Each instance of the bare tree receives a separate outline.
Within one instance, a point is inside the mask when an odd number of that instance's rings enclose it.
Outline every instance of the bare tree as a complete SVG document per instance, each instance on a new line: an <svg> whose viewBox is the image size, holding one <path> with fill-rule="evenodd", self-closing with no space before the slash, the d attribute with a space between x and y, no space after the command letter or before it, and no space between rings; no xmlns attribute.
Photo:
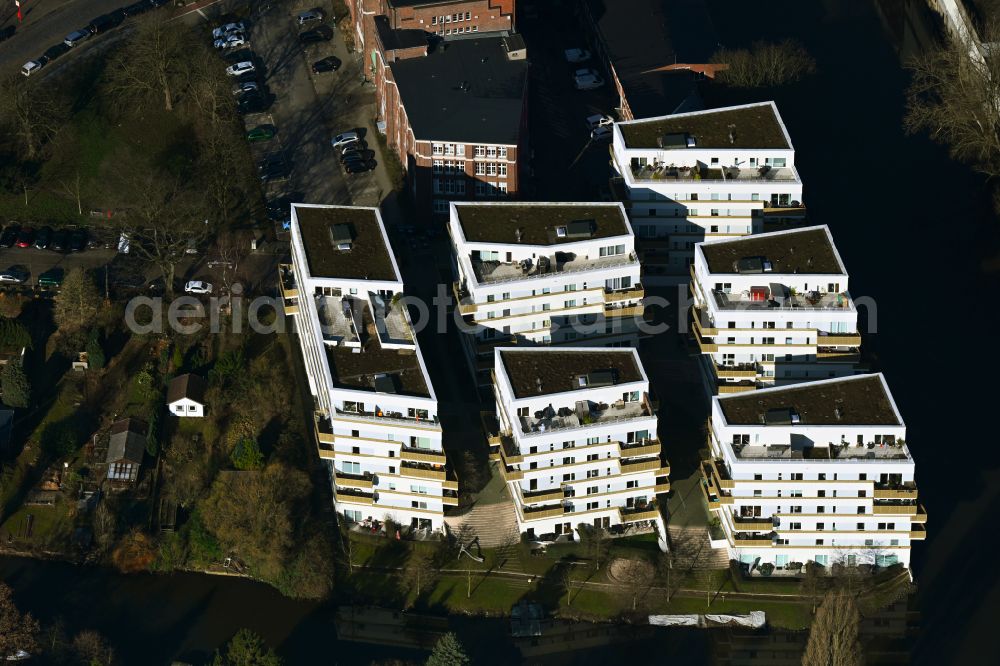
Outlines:
<svg viewBox="0 0 1000 666"><path fill-rule="evenodd" d="M793 40L786 40L780 43L754 42L749 49L720 49L709 60L714 63L726 64L728 68L718 71L717 79L726 84L743 88L770 87L795 82L815 71L815 61L800 43Z"/></svg>
<svg viewBox="0 0 1000 666"><path fill-rule="evenodd" d="M55 300L54 318L59 328L68 331L76 330L93 324L101 303L100 295L92 278L87 272L80 268L74 268L69 271Z"/></svg>
<svg viewBox="0 0 1000 666"><path fill-rule="evenodd" d="M43 146L54 137L62 125L63 117L61 106L51 88L40 85L36 79L28 79L16 73L12 73L0 82L0 124L16 138L18 147L22 151L25 158L30 161L38 158Z"/></svg>
<svg viewBox="0 0 1000 666"><path fill-rule="evenodd" d="M596 526L585 523L580 523L577 530L586 555L592 559L595 569L600 569L602 562L608 553L610 542L610 538L606 530L601 527Z"/></svg>
<svg viewBox="0 0 1000 666"><path fill-rule="evenodd" d="M164 279L167 298L173 297L175 270L177 265L184 257L189 246L202 244L213 230L204 215L204 199L202 194L186 186L182 178L158 170L131 151L122 151L113 160L106 182L108 196L115 200L123 221L122 230L130 239L130 251L140 258L153 264L159 269Z"/></svg>
<svg viewBox="0 0 1000 666"><path fill-rule="evenodd" d="M109 84L111 92L120 99L140 102L158 96L162 99L164 111L173 111L176 98L190 83L194 61L190 55L203 47L195 40L192 32L185 25L170 20L166 14L153 13L140 21L138 29L109 67Z"/></svg>
<svg viewBox="0 0 1000 666"><path fill-rule="evenodd" d="M630 601L632 610L635 611L644 593L648 591L652 583L654 575L654 568L649 562L639 559L618 559L613 562L612 573L614 578L620 585L620 590Z"/></svg>
<svg viewBox="0 0 1000 666"><path fill-rule="evenodd" d="M21 613L14 603L12 589L4 583L0 581L0 658L15 654L20 650L27 652L32 652L36 649L39 630L38 622L28 613Z"/></svg>
<svg viewBox="0 0 1000 666"><path fill-rule="evenodd" d="M403 572L414 590L415 598L419 598L423 589L430 587L433 584L436 573L432 563L432 558L425 550L414 548L411 552L404 567Z"/></svg>
<svg viewBox="0 0 1000 666"><path fill-rule="evenodd" d="M932 140L947 146L953 158L967 163L990 178L1000 175L1000 48L975 48L959 39L951 39L939 47L924 51L911 62L912 80L907 96L907 109L903 127L910 133L928 133ZM1000 23L995 17L985 22L980 32L980 44L995 45L1000 38Z"/></svg>
<svg viewBox="0 0 1000 666"><path fill-rule="evenodd" d="M811 625L809 639L802 660L803 666L857 666L862 663L862 654L858 636L859 614L852 598L848 595L837 592L828 592L819 607Z"/></svg>

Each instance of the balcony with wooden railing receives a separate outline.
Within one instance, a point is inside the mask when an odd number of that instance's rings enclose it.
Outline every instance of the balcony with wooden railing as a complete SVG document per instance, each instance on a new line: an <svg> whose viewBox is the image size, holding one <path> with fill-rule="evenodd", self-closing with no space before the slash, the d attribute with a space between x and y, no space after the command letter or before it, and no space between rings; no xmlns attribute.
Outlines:
<svg viewBox="0 0 1000 666"><path fill-rule="evenodd" d="M915 484L887 485L875 484L873 498L878 499L915 500L918 494Z"/></svg>
<svg viewBox="0 0 1000 666"><path fill-rule="evenodd" d="M534 504L561 501L565 498L565 491L561 488L556 488L540 491L524 491L521 493L522 501L526 504Z"/></svg>
<svg viewBox="0 0 1000 666"><path fill-rule="evenodd" d="M607 303L626 300L639 300L643 299L645 294L644 288L641 284L637 284L632 287L627 289L617 290L613 290L604 289L604 302Z"/></svg>
<svg viewBox="0 0 1000 666"><path fill-rule="evenodd" d="M733 516L733 523L736 530L751 532L771 532L774 528L773 520L769 518L753 517L747 517Z"/></svg>
<svg viewBox="0 0 1000 666"><path fill-rule="evenodd" d="M525 520L538 520L562 516L566 512L563 505L559 505L554 507L537 507L525 506L521 508L521 512Z"/></svg>
<svg viewBox="0 0 1000 666"><path fill-rule="evenodd" d="M443 481L446 479L446 472L443 466L433 466L429 464L413 462L403 461L400 466L400 476L412 478L429 479Z"/></svg>
<svg viewBox="0 0 1000 666"><path fill-rule="evenodd" d="M718 329L707 324L708 318L704 316L700 309L692 305L690 311L693 329L697 337L713 337L718 335Z"/></svg>
<svg viewBox="0 0 1000 666"><path fill-rule="evenodd" d="M617 307L610 305L605 305L604 314L606 318L642 317L644 310L644 306L640 304L638 305Z"/></svg>
<svg viewBox="0 0 1000 666"><path fill-rule="evenodd" d="M706 354L711 353L718 353L718 344L704 340L696 332L695 338L699 348L701 352Z"/></svg>
<svg viewBox="0 0 1000 666"><path fill-rule="evenodd" d="M918 508L916 504L875 504L873 507L873 514L878 515L908 515L913 516L917 514Z"/></svg>
<svg viewBox="0 0 1000 666"><path fill-rule="evenodd" d="M725 365L718 365L713 363L712 366L717 378L722 379L755 379L759 373L759 370L755 364Z"/></svg>
<svg viewBox="0 0 1000 666"><path fill-rule="evenodd" d="M654 460L631 462L621 462L620 464L621 474L629 474L657 470L662 466L658 459Z"/></svg>
<svg viewBox="0 0 1000 666"><path fill-rule="evenodd" d="M773 541L771 537L762 537L756 534L738 533L734 535L733 540L736 547L770 547L773 545Z"/></svg>
<svg viewBox="0 0 1000 666"><path fill-rule="evenodd" d="M927 523L927 514L926 510L922 504L918 505L918 509L915 514L911 517L911 521L917 523Z"/></svg>
<svg viewBox="0 0 1000 666"><path fill-rule="evenodd" d="M299 297L299 291L295 281L293 268L291 264L278 263L279 278L278 283L281 296L286 299L293 299Z"/></svg>
<svg viewBox="0 0 1000 666"><path fill-rule="evenodd" d="M444 465L446 462L446 457L443 451L437 451L404 446L401 449L400 458L405 461L429 463L437 465Z"/></svg>
<svg viewBox="0 0 1000 666"><path fill-rule="evenodd" d="M340 502L366 505L373 505L375 500L375 493L346 488L336 488L334 492L334 498L336 502Z"/></svg>
<svg viewBox="0 0 1000 666"><path fill-rule="evenodd" d="M640 442L626 443L619 443L619 456L622 458L632 458L654 456L659 456L661 450L661 446L659 440L644 440Z"/></svg>
<svg viewBox="0 0 1000 666"><path fill-rule="evenodd" d="M453 294L456 302L456 307L462 316L476 313L477 306L467 291L462 290L460 283L456 281L452 283Z"/></svg>
<svg viewBox="0 0 1000 666"><path fill-rule="evenodd" d="M719 383L717 387L717 391L719 395L723 395L740 393L753 391L757 389L756 384Z"/></svg>
<svg viewBox="0 0 1000 666"><path fill-rule="evenodd" d="M912 525L908 535L911 540L925 540L926 538L927 531L925 526L919 524L917 525Z"/></svg>
<svg viewBox="0 0 1000 666"><path fill-rule="evenodd" d="M699 485L708 504L710 509L715 510L721 506L733 503L733 497L724 493L719 487L717 480L708 461L703 461L699 468L701 479Z"/></svg>
<svg viewBox="0 0 1000 666"><path fill-rule="evenodd" d="M671 485L669 481L665 481L661 482L658 481L654 487L654 493L658 494L669 493L671 488Z"/></svg>
<svg viewBox="0 0 1000 666"><path fill-rule="evenodd" d="M731 477L726 467L724 462L718 461L714 458L710 458L708 462L711 466L715 481L720 489L730 489L735 488L735 482Z"/></svg>
<svg viewBox="0 0 1000 666"><path fill-rule="evenodd" d="M339 471L335 471L334 479L337 487L345 487L369 490L373 488L373 474L357 475Z"/></svg>
<svg viewBox="0 0 1000 666"><path fill-rule="evenodd" d="M817 335L817 344L819 347L836 346L860 347L861 343L861 333L852 333L850 334L822 335Z"/></svg>
<svg viewBox="0 0 1000 666"><path fill-rule="evenodd" d="M658 508L655 502L652 502L640 507L619 507L618 509L620 518L623 523L627 523L643 521L656 520L660 516Z"/></svg>
<svg viewBox="0 0 1000 666"><path fill-rule="evenodd" d="M501 461L498 466L502 479L506 482L518 481L523 479L523 470L509 468Z"/></svg>

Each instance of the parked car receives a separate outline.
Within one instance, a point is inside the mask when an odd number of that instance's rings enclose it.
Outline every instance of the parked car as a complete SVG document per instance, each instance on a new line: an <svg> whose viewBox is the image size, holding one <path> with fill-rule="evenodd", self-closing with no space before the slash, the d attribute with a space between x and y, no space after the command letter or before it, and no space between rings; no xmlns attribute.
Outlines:
<svg viewBox="0 0 1000 666"><path fill-rule="evenodd" d="M586 124L589 130L593 130L599 127L610 126L614 125L614 120L611 116L604 114L594 114L586 118Z"/></svg>
<svg viewBox="0 0 1000 666"><path fill-rule="evenodd" d="M213 294L213 284L204 281L196 280L194 281L188 281L184 287L184 292L192 294Z"/></svg>
<svg viewBox="0 0 1000 666"><path fill-rule="evenodd" d="M564 51L565 58L568 62L573 63L585 62L591 58L591 54L589 50L578 48L572 48Z"/></svg>
<svg viewBox="0 0 1000 666"><path fill-rule="evenodd" d="M61 252L67 249L69 237L69 232L65 229L58 229L53 233L49 248L51 250Z"/></svg>
<svg viewBox="0 0 1000 666"><path fill-rule="evenodd" d="M312 68L312 72L315 74L338 71L342 63L336 56L329 56L313 63Z"/></svg>
<svg viewBox="0 0 1000 666"><path fill-rule="evenodd" d="M17 266L12 266L0 273L0 282L5 283L13 283L20 284L26 282L30 276L29 271L23 265L15 265Z"/></svg>
<svg viewBox="0 0 1000 666"><path fill-rule="evenodd" d="M591 135L590 136L592 141L610 141L613 136L613 131L612 127L606 126L599 126L591 131Z"/></svg>
<svg viewBox="0 0 1000 666"><path fill-rule="evenodd" d="M85 229L79 228L73 230L69 233L68 244L68 249L72 252L79 252L85 250L87 243L87 233Z"/></svg>
<svg viewBox="0 0 1000 666"><path fill-rule="evenodd" d="M126 16L131 17L139 15L153 8L152 3L147 0L140 0L140 1L128 6L124 7L123 10Z"/></svg>
<svg viewBox="0 0 1000 666"><path fill-rule="evenodd" d="M276 222L287 222L290 218L291 199L288 197L280 197L269 201L266 203L266 214L269 220Z"/></svg>
<svg viewBox="0 0 1000 666"><path fill-rule="evenodd" d="M168 0L150 0L150 2L151 6L155 9L163 6L167 4Z"/></svg>
<svg viewBox="0 0 1000 666"><path fill-rule="evenodd" d="M253 92L242 95L237 102L237 110L240 114L261 113L266 112L270 106L272 101L272 97Z"/></svg>
<svg viewBox="0 0 1000 666"><path fill-rule="evenodd" d="M352 160L359 160L366 161L374 159L375 154L373 150L354 150L356 151L345 152L340 159L341 163L345 163Z"/></svg>
<svg viewBox="0 0 1000 666"><path fill-rule="evenodd" d="M46 50L43 55L46 62L50 62L56 59L70 50L71 47L63 42L61 42Z"/></svg>
<svg viewBox="0 0 1000 666"><path fill-rule="evenodd" d="M6 227L0 235L0 248L8 248L13 247L17 240L21 230L20 224L11 224Z"/></svg>
<svg viewBox="0 0 1000 666"><path fill-rule="evenodd" d="M38 249L47 249L51 242L52 232L52 228L48 226L39 228L35 236L34 247Z"/></svg>
<svg viewBox="0 0 1000 666"><path fill-rule="evenodd" d="M119 9L108 14L102 15L95 18L88 24L87 29L93 34L99 34L118 26L125 20L125 14L123 10Z"/></svg>
<svg viewBox="0 0 1000 666"><path fill-rule="evenodd" d="M262 183L285 180L290 176L290 166L282 159L274 161L267 161L259 165L259 176Z"/></svg>
<svg viewBox="0 0 1000 666"><path fill-rule="evenodd" d="M86 40L92 35L92 34L88 28L83 30L76 30L65 37L64 42L68 47L73 47Z"/></svg>
<svg viewBox="0 0 1000 666"><path fill-rule="evenodd" d="M345 170L350 174L355 174L362 173L373 170L377 163L373 160L364 161L358 160L352 160L345 164Z"/></svg>
<svg viewBox="0 0 1000 666"><path fill-rule="evenodd" d="M574 85L579 90L589 90L598 88L604 86L604 80L594 69L578 69L574 75Z"/></svg>
<svg viewBox="0 0 1000 666"><path fill-rule="evenodd" d="M235 32L246 33L246 25L242 22L231 22L216 28L212 32L213 39L218 39Z"/></svg>
<svg viewBox="0 0 1000 666"><path fill-rule="evenodd" d="M275 129L271 126L258 126L248 131L246 137L249 143L253 143L271 140L275 135Z"/></svg>
<svg viewBox="0 0 1000 666"><path fill-rule="evenodd" d="M259 84L255 81L242 81L235 84L232 89L233 95L238 95L249 92L258 91L260 90Z"/></svg>
<svg viewBox="0 0 1000 666"><path fill-rule="evenodd" d="M30 76L39 70L44 66L42 62L38 60L30 60L22 66L21 71L22 75L26 76L26 77Z"/></svg>
<svg viewBox="0 0 1000 666"><path fill-rule="evenodd" d="M39 287L48 288L59 288L63 281L65 273L64 269L60 267L54 267L38 275L37 283Z"/></svg>
<svg viewBox="0 0 1000 666"><path fill-rule="evenodd" d="M344 132L337 135L331 140L331 145L335 148L360 141L361 137L357 131L347 131L349 132Z"/></svg>
<svg viewBox="0 0 1000 666"><path fill-rule="evenodd" d="M241 76L256 71L255 65L250 61L242 61L232 65L226 69L226 74L230 76Z"/></svg>
<svg viewBox="0 0 1000 666"><path fill-rule="evenodd" d="M219 39L216 39L213 44L216 49L227 50L246 46L248 42L244 36L240 34L231 34Z"/></svg>
<svg viewBox="0 0 1000 666"><path fill-rule="evenodd" d="M323 21L325 14L319 7L299 13L297 17L297 22L299 26L316 21Z"/></svg>
<svg viewBox="0 0 1000 666"><path fill-rule="evenodd" d="M302 44L308 44L329 41L334 38L334 32L331 27L323 25L311 30L308 30L299 34L299 42Z"/></svg>

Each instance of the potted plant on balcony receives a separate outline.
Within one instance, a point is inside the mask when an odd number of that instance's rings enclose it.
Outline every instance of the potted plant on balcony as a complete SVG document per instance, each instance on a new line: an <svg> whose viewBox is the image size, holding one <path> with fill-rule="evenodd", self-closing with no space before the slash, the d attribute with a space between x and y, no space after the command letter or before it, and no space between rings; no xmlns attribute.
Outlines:
<svg viewBox="0 0 1000 666"><path fill-rule="evenodd" d="M760 566L760 571L761 575L767 577L771 576L774 570L774 564L770 563L765 563Z"/></svg>

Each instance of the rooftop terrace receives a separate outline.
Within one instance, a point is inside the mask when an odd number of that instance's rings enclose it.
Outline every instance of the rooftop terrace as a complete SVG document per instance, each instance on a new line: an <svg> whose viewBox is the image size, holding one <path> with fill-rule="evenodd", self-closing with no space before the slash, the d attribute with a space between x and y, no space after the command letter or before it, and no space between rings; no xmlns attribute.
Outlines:
<svg viewBox="0 0 1000 666"><path fill-rule="evenodd" d="M748 460L807 460L811 462L828 460L841 461L847 460L870 461L898 461L910 459L909 451L903 443L879 444L873 442L860 445L847 445L831 444L827 446L820 445L800 448L788 445L772 445L734 446L734 453L738 458Z"/></svg>
<svg viewBox="0 0 1000 666"><path fill-rule="evenodd" d="M543 256L536 260L525 260L521 262L510 262L488 261L472 258L470 260L478 282L484 284L515 281L548 276L561 273L569 273L620 266L636 263L637 259L633 253L594 258L567 253L557 252L550 256Z"/></svg>
<svg viewBox="0 0 1000 666"><path fill-rule="evenodd" d="M603 204L590 203L573 205L555 204L476 204L456 206L458 219L467 242L539 245L548 245L577 242L590 239L605 238L632 234L619 204ZM558 228L563 228L564 233L560 235Z"/></svg>
<svg viewBox="0 0 1000 666"><path fill-rule="evenodd" d="M763 272L760 266L750 271L739 269L738 261L750 258L769 262L772 274L846 274L825 226L793 231L785 231L755 235L735 240L700 244L700 249L705 258L709 272L716 274L737 274L743 272Z"/></svg>
<svg viewBox="0 0 1000 666"><path fill-rule="evenodd" d="M770 102L748 106L681 114L653 119L632 121L618 124L627 148L661 148L660 139L667 135L684 135L695 138L696 148L737 149L791 149L776 111ZM677 150L686 150L682 144Z"/></svg>
<svg viewBox="0 0 1000 666"><path fill-rule="evenodd" d="M720 407L729 425L804 425L848 425L853 426L876 425L903 425L897 417L889 395L884 388L881 375L864 375L838 380L827 380L718 398Z"/></svg>
<svg viewBox="0 0 1000 666"><path fill-rule="evenodd" d="M516 399L573 391L585 390L605 386L641 381L642 374L631 349L618 350L530 351L504 349L499 353ZM582 386L580 376L588 376L588 381Z"/></svg>
<svg viewBox="0 0 1000 666"><path fill-rule="evenodd" d="M733 166L713 169L700 164L694 167L655 162L652 164L640 165L636 159L629 166L634 181L675 181L724 182L743 181L772 182L777 181L798 182L799 178L795 169L790 167L773 167L767 166L744 168Z"/></svg>
<svg viewBox="0 0 1000 666"><path fill-rule="evenodd" d="M424 376L415 347L400 349L385 348L376 331L376 327L370 308L365 307L363 311L361 339L360 346L336 345L327 345L327 355L334 386L338 387L425 397L430 397L430 391Z"/></svg>
<svg viewBox="0 0 1000 666"><path fill-rule="evenodd" d="M783 285L768 282L764 274L760 288L767 290L768 296L763 300L756 299L751 292L729 293L715 290L711 291L717 310L775 310L779 309L832 310L851 310L852 302L848 293L810 291L804 294L793 294ZM782 292L780 296L775 292Z"/></svg>
<svg viewBox="0 0 1000 666"><path fill-rule="evenodd" d="M400 278L397 273L375 209L368 208L328 206L318 207L305 207L295 204L294 209L311 276L315 278L339 278L343 279L396 281ZM346 246L346 240L351 249L337 249Z"/></svg>

